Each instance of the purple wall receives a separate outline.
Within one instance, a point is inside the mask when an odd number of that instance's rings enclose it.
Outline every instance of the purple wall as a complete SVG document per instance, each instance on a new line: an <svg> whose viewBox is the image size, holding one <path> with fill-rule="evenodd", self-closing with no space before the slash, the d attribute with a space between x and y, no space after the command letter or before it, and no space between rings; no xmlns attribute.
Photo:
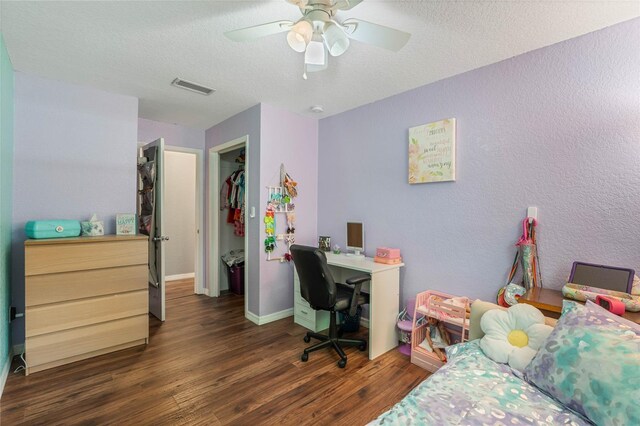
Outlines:
<svg viewBox="0 0 640 426"><path fill-rule="evenodd" d="M138 100L132 97L112 94L98 90L41 78L17 72L15 76L15 134L12 249L13 253L13 303L21 313L24 309L24 225L28 220L61 218L83 220L95 212L105 221L105 233L115 233L115 214L125 212L135 212L136 160ZM13 322L13 343L24 341L24 321Z"/></svg>
<svg viewBox="0 0 640 426"><path fill-rule="evenodd" d="M313 244L317 243L317 182L318 122L265 104L260 104L230 118L206 131L206 149L249 134L249 171L250 187L248 208L255 206L256 218L248 218L250 260L246 265L249 283L249 311L261 317L293 307L292 265L268 262L263 249L265 236L262 219L267 200L266 186L279 184L279 164L284 163L289 174L299 182L300 195L295 201L297 207L296 242ZM277 215L277 233L283 233L286 229L285 215ZM207 207L209 194L218 194L219 188L207 191ZM282 243L274 255L285 251ZM206 248L211 244L207 241Z"/></svg>
<svg viewBox="0 0 640 426"><path fill-rule="evenodd" d="M263 187L256 181L256 177L260 176L260 136L260 121L261 109L259 104L247 110L238 114L207 130L205 134L206 162L206 188L209 184L208 169L208 150L213 147L247 135L249 136L249 170L250 188L248 192L249 206L256 206L256 218L251 219L246 214L250 237L248 255L250 259L259 259L262 252L261 248L263 243L259 240L260 218L258 213L260 209L260 192L254 188L259 189ZM245 272L248 276L248 310L258 316L260 311L260 292L259 288L260 278L260 270L259 263L251 261L245 265ZM211 244L208 238L209 198L211 194L218 195L220 188L210 188L206 191L205 204L206 208L205 223L205 251L206 259L209 259L209 248ZM207 260L206 265L205 282L208 287L210 268Z"/></svg>
<svg viewBox="0 0 640 426"><path fill-rule="evenodd" d="M401 275L403 300L427 288L493 300L499 287L505 284L520 231L519 226L528 206L539 207L539 241L544 287L561 288L574 260L631 267L640 272L640 227L637 222L640 198L640 20L637 19L460 75L319 121L319 168L318 231L344 247L346 219L365 221L366 254L372 255L377 246L401 247L406 266ZM457 182L411 185L407 183L408 128L449 117L457 118Z"/></svg>
<svg viewBox="0 0 640 426"><path fill-rule="evenodd" d="M260 190L261 188L259 214L262 219L268 199L268 195L265 186L278 186L280 179L280 164L284 163L286 170L297 183L298 195L294 200L296 207L295 239L298 244L317 245L317 201L318 167L317 155L318 151L318 121L291 113L262 103L261 127ZM293 265L266 261L266 256L263 250L260 256L260 315L264 316L293 307ZM287 227L285 214L276 214L276 233L284 233ZM286 251L286 245L280 241L273 255L280 256ZM260 226L260 237L262 242L266 237L264 226Z"/></svg>
<svg viewBox="0 0 640 426"><path fill-rule="evenodd" d="M142 118L138 118L138 142L151 142L159 138L164 138L166 145L170 146L197 149L203 149L205 144L205 132L204 130L150 120Z"/></svg>

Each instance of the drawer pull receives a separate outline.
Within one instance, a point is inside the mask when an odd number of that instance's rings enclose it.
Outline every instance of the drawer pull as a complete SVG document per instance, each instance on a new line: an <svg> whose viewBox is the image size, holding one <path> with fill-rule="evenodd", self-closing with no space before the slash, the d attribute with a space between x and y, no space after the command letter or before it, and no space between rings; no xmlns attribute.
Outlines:
<svg viewBox="0 0 640 426"><path fill-rule="evenodd" d="M300 312L306 315L308 315L308 311L307 313L306 311L301 309Z"/></svg>

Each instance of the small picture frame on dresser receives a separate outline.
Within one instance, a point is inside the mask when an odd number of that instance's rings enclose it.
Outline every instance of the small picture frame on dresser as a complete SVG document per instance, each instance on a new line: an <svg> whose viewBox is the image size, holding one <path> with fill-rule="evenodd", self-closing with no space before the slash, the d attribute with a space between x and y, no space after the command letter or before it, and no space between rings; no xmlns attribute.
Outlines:
<svg viewBox="0 0 640 426"><path fill-rule="evenodd" d="M116 235L136 235L136 214L116 214Z"/></svg>

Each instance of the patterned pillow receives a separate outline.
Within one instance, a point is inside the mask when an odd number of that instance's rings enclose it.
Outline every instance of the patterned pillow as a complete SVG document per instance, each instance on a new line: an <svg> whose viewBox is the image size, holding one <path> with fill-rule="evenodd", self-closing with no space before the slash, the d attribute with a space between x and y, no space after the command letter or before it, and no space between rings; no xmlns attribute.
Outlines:
<svg viewBox="0 0 640 426"><path fill-rule="evenodd" d="M640 424L640 346L640 326L610 313L589 301L586 306L572 309L562 315L553 331L524 372L526 379L564 404L569 408L587 417L596 424L627 425Z"/></svg>

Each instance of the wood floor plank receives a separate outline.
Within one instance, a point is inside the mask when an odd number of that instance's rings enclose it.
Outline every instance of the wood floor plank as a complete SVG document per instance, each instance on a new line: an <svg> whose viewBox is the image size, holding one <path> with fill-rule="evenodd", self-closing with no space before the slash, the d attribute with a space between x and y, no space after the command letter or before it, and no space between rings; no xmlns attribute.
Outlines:
<svg viewBox="0 0 640 426"><path fill-rule="evenodd" d="M21 373L10 373L0 403L0 425L105 424L144 425L243 425L276 424L280 425L365 424L387 409L428 376L428 372L410 363L409 359L394 350L371 361L355 348L347 348L348 364L344 370L337 367L338 356L330 350L312 352L307 363L300 362L300 355L306 346L302 339L306 330L288 318L258 327L244 318L244 298L231 293L217 298L193 294L193 280L181 280L167 283L167 320L163 323L150 317L150 345L132 348L25 376ZM11 371L19 365L15 359ZM366 328L359 333L366 338Z"/></svg>

